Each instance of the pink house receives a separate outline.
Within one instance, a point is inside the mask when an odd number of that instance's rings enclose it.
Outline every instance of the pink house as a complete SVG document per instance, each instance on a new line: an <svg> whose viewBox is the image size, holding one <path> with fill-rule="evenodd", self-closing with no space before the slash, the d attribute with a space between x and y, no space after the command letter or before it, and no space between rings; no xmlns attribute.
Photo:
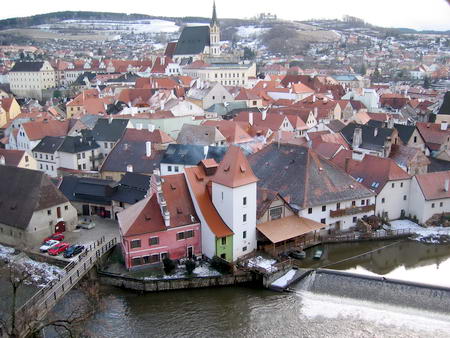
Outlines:
<svg viewBox="0 0 450 338"><path fill-rule="evenodd" d="M176 259L202 254L200 224L191 199L184 174L161 177L153 175L149 196L118 214L125 264L128 269L144 265L159 263L165 257Z"/></svg>

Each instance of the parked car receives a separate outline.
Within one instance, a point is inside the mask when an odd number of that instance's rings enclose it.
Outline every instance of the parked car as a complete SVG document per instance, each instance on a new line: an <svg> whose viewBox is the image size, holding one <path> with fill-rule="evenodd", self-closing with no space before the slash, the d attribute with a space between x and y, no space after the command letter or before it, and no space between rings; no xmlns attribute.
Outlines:
<svg viewBox="0 0 450 338"><path fill-rule="evenodd" d="M84 246L80 245L72 245L68 248L67 248L63 255L66 258L70 258L75 256L79 254L84 250Z"/></svg>
<svg viewBox="0 0 450 338"><path fill-rule="evenodd" d="M79 221L79 225L78 223L77 228L87 229L91 229L95 227L95 222L89 217L84 217Z"/></svg>
<svg viewBox="0 0 450 338"><path fill-rule="evenodd" d="M55 233L51 235L43 240L43 243L48 242L46 241L52 240L63 241L65 237L62 233Z"/></svg>
<svg viewBox="0 0 450 338"><path fill-rule="evenodd" d="M305 251L295 250L291 252L290 252L289 256L296 259L304 259L306 257L306 253Z"/></svg>
<svg viewBox="0 0 450 338"><path fill-rule="evenodd" d="M42 252L46 252L50 249L56 245L60 243L60 241L54 240L49 240L45 242L44 242L42 246L40 247L40 251Z"/></svg>
<svg viewBox="0 0 450 338"><path fill-rule="evenodd" d="M61 242L59 243L48 250L48 254L54 256L58 255L63 252L70 246L69 244L64 242Z"/></svg>

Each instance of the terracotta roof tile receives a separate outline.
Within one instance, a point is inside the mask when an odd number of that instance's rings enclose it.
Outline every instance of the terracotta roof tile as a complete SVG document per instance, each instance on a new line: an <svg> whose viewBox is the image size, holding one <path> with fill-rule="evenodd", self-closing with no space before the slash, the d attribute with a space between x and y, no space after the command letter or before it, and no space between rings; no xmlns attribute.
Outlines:
<svg viewBox="0 0 450 338"><path fill-rule="evenodd" d="M426 200L432 200L439 199L450 198L450 190L446 192L444 188L446 180L450 180L450 171L444 171L442 172L437 172L424 174L415 176L424 196Z"/></svg>

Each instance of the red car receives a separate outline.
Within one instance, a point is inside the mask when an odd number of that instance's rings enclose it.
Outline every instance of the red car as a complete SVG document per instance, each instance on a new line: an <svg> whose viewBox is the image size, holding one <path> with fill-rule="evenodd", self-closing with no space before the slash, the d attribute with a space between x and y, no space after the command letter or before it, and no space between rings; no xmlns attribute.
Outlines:
<svg viewBox="0 0 450 338"><path fill-rule="evenodd" d="M55 233L51 235L43 240L43 243L47 242L48 240L52 240L63 241L65 237L62 233Z"/></svg>
<svg viewBox="0 0 450 338"><path fill-rule="evenodd" d="M48 252L49 254L54 256L58 255L63 252L70 246L69 243L62 242L49 249Z"/></svg>

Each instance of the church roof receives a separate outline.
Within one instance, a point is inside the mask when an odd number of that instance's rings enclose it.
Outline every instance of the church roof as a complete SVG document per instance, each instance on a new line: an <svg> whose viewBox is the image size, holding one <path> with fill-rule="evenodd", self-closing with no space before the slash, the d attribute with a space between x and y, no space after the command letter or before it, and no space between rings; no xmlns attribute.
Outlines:
<svg viewBox="0 0 450 338"><path fill-rule="evenodd" d="M191 55L200 54L204 52L205 47L210 45L210 26L193 26L191 27L185 27L182 32L177 44L174 55Z"/></svg>

